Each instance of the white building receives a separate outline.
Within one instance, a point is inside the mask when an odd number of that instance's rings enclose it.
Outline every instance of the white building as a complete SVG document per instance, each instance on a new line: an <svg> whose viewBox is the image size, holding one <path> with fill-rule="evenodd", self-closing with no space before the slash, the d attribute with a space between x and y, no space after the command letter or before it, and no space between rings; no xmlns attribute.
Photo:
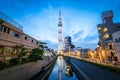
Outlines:
<svg viewBox="0 0 120 80"><path fill-rule="evenodd" d="M116 54L118 59L118 62L120 62L120 31L118 31L112 34L112 35L114 43L115 49Z"/></svg>

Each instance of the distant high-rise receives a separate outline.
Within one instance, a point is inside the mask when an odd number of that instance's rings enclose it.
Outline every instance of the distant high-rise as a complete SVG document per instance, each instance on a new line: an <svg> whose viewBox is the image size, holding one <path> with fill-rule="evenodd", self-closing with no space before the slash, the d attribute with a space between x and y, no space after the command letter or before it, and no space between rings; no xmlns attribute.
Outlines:
<svg viewBox="0 0 120 80"><path fill-rule="evenodd" d="M68 51L70 46L71 46L71 37L69 36L67 36L64 38L65 50Z"/></svg>
<svg viewBox="0 0 120 80"><path fill-rule="evenodd" d="M61 13L61 9L59 12L59 17L58 30L58 54L60 54L62 50L62 22Z"/></svg>

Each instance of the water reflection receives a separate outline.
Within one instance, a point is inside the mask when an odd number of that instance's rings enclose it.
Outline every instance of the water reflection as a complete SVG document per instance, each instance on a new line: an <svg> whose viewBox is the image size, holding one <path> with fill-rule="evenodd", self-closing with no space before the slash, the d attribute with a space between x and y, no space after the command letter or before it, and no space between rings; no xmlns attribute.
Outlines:
<svg viewBox="0 0 120 80"><path fill-rule="evenodd" d="M68 61L67 63L63 58L62 56L58 56L55 66L48 78L48 80L78 80L77 76L75 74L73 70L72 72L72 69Z"/></svg>
<svg viewBox="0 0 120 80"><path fill-rule="evenodd" d="M73 72L71 66L69 62L66 62L65 67L65 72L66 76L71 77L73 76Z"/></svg>
<svg viewBox="0 0 120 80"><path fill-rule="evenodd" d="M58 56L58 61L57 59L58 63L58 80L62 80L62 67L63 57L62 56Z"/></svg>

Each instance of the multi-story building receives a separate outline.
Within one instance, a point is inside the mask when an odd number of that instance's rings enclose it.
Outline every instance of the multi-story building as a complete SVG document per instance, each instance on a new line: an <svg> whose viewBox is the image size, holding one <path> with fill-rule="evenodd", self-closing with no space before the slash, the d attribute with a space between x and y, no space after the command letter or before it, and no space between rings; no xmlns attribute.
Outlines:
<svg viewBox="0 0 120 80"><path fill-rule="evenodd" d="M71 44L71 37L70 36L66 36L64 39L65 49L65 51L69 51Z"/></svg>
<svg viewBox="0 0 120 80"><path fill-rule="evenodd" d="M111 61L115 60L116 58L114 50L113 40L112 35L113 33L120 30L120 23L114 23L113 20L113 15L114 17L112 10L108 10L110 11L104 11L102 14L102 21L103 23L97 25L99 36L99 46L103 48L104 49L105 49L107 55L107 59Z"/></svg>
<svg viewBox="0 0 120 80"><path fill-rule="evenodd" d="M113 38L115 50L117 57L119 63L120 61L120 31L113 33L112 37L113 35Z"/></svg>
<svg viewBox="0 0 120 80"><path fill-rule="evenodd" d="M14 53L13 51L13 47L16 45L20 46L21 45L25 45L23 46L27 49L25 50L31 50L35 48L38 48L40 43L39 41L32 37L24 33L22 29L21 25L20 25L5 15L6 14L0 13L0 61L9 60L12 58L18 57L17 56L17 52Z"/></svg>
<svg viewBox="0 0 120 80"><path fill-rule="evenodd" d="M81 47L80 52L80 58L88 58L88 50L90 49L82 49Z"/></svg>

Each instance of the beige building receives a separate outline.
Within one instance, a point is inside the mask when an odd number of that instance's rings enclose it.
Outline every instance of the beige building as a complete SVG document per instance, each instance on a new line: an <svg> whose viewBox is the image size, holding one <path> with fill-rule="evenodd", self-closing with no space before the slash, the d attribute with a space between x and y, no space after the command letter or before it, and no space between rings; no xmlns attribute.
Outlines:
<svg viewBox="0 0 120 80"><path fill-rule="evenodd" d="M114 43L116 55L117 55L118 62L120 62L120 31L118 31L112 34Z"/></svg>
<svg viewBox="0 0 120 80"><path fill-rule="evenodd" d="M17 26L13 26L13 24L12 24L7 21L4 21L6 20L0 18L0 61L9 60L12 58L16 57L17 56L16 53L13 53L13 47L16 45L20 45L18 46L23 45L25 45L23 46L27 49L25 50L30 50L36 48L38 48L40 44L40 42L34 38L33 38L30 36L24 33L21 28L17 27ZM13 22L17 25L17 23L13 21L11 22Z"/></svg>

